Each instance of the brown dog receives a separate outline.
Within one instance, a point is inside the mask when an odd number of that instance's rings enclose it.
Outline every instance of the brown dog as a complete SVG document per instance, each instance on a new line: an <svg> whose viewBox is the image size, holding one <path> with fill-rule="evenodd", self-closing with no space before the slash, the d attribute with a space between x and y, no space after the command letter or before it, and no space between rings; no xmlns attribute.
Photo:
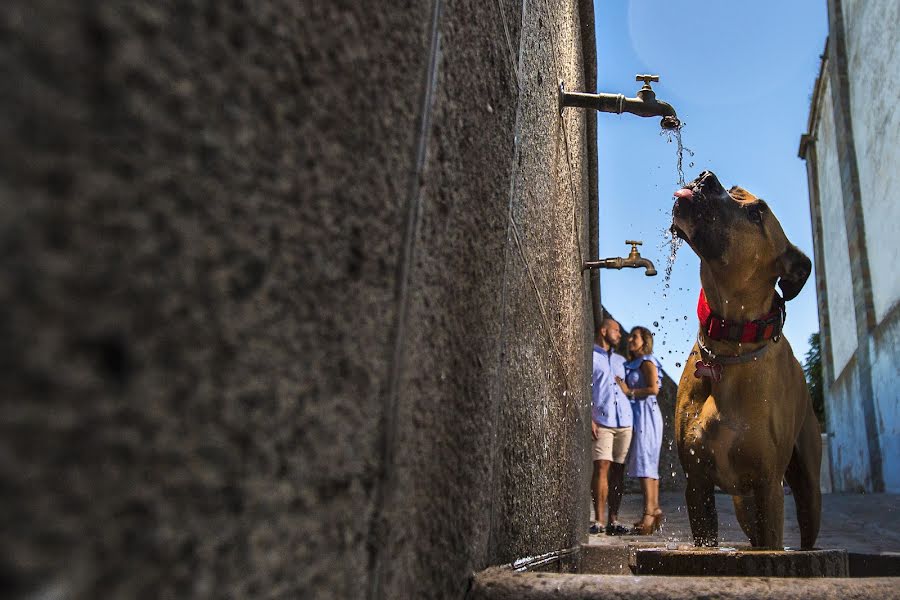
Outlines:
<svg viewBox="0 0 900 600"><path fill-rule="evenodd" d="M700 330L678 387L675 427L680 461L688 478L686 498L695 545L717 545L718 527L714 496L715 485L732 496L739 523L754 547L782 548L784 511L783 478L788 482L794 494L803 548L812 548L818 535L821 506L819 480L821 453L820 432L802 370L787 340L781 337L785 302L798 294L812 270L809 258L788 241L777 219L764 202L738 186L726 191L712 172L706 171L675 195L673 231L700 256L702 290L698 311L701 321ZM784 299L775 291L776 280Z"/></svg>

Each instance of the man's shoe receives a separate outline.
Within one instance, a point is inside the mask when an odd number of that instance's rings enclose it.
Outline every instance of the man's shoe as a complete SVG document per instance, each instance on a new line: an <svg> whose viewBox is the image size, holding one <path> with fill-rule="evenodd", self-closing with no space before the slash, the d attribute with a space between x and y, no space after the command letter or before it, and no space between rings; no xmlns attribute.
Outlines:
<svg viewBox="0 0 900 600"><path fill-rule="evenodd" d="M589 530L590 535L591 534L599 534L604 532L604 528L603 526L598 524L599 523L595 523L593 524L592 524Z"/></svg>
<svg viewBox="0 0 900 600"><path fill-rule="evenodd" d="M605 527L605 531L606 535L618 536L625 535L629 532L626 527L618 523L610 523Z"/></svg>

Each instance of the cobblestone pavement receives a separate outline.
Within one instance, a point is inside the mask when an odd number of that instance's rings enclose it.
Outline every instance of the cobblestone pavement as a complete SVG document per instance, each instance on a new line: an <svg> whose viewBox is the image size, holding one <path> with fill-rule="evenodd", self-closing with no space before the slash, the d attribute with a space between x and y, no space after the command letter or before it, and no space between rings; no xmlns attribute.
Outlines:
<svg viewBox="0 0 900 600"><path fill-rule="evenodd" d="M823 494L823 512L817 548L843 548L850 552L869 553L900 553L900 494ZM670 542L687 543L691 541L690 529L683 492L661 493L661 505L666 515L666 523L662 530L651 536L619 536L589 535L589 544L618 544L625 541ZM731 543L746 544L747 540L737 523L730 495L715 494L719 523L720 545ZM788 494L785 498L785 527L784 544L789 547L799 547L800 540L793 497ZM629 526L642 515L642 498L640 494L625 494L620 512L620 521Z"/></svg>

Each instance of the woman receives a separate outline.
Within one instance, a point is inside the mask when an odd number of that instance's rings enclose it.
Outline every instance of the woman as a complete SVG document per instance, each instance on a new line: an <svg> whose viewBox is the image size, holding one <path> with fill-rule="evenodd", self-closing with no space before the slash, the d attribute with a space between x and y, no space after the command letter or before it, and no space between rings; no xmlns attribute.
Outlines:
<svg viewBox="0 0 900 600"><path fill-rule="evenodd" d="M633 415L633 434L626 469L628 475L639 478L644 498L644 514L641 520L635 523L635 534L648 535L658 530L663 523L663 512L659 505L659 477L658 468L663 429L663 423L656 396L659 392L661 384L661 365L652 354L653 344L652 334L646 327L636 326L631 331L626 345L630 359L625 365L626 379L617 378L620 387L631 400Z"/></svg>

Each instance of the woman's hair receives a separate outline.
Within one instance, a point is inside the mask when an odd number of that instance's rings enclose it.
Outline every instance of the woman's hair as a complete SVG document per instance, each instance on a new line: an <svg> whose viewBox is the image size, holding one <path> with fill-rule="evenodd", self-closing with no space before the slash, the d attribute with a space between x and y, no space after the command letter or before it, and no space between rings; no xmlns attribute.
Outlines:
<svg viewBox="0 0 900 600"><path fill-rule="evenodd" d="M653 348L653 335L648 328L641 326L636 326L632 328L631 333L636 331L640 333L643 345L634 356L638 356L652 354Z"/></svg>

